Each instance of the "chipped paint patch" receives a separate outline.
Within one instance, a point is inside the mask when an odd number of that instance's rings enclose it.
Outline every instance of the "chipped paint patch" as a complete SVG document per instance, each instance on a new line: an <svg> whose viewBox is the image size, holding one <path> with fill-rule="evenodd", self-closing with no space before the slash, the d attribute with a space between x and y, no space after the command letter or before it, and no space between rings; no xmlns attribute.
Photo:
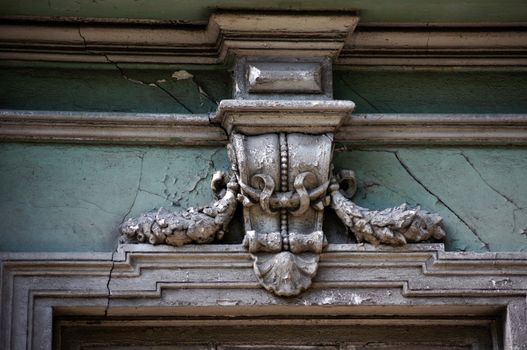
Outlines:
<svg viewBox="0 0 527 350"><path fill-rule="evenodd" d="M184 70L180 70L174 72L171 77L177 80L184 80L193 78L193 75L190 73Z"/></svg>

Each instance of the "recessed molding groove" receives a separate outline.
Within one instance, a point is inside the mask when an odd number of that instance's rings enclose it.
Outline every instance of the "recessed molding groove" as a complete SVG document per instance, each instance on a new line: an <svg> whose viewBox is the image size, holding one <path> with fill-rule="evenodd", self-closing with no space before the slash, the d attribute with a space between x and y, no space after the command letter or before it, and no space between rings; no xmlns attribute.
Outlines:
<svg viewBox="0 0 527 350"><path fill-rule="evenodd" d="M502 345L495 349L525 349L521 344L527 344L527 253L499 253L444 252L442 244L411 244L404 247L375 247L368 244L330 244L321 255L319 272L310 290L295 298L283 298L267 292L259 287L247 251L240 245L192 245L178 247L130 244L120 246L115 254L107 253L0 253L0 346L4 349L51 349L53 316L59 314L69 316L82 315L102 318L106 316L129 317L189 317L221 315L226 316L283 316L328 315L381 317L396 314L400 317L439 317L446 324L460 321L455 317L504 316Z"/></svg>
<svg viewBox="0 0 527 350"><path fill-rule="evenodd" d="M456 23L437 25L372 23L355 27L358 17L344 13L322 13L318 15L263 13L259 14L219 13L211 15L207 26L181 26L164 22L128 23L106 21L80 22L41 18L37 20L10 18L5 18L0 25L0 60L30 60L63 62L163 64L222 64L230 53L245 55L256 49L265 49L271 57L285 55L286 47L290 52L302 51L313 56L334 56L336 65L368 66L480 66L515 67L527 66L527 23L469 25ZM314 40L318 41L316 45L309 44Z"/></svg>
<svg viewBox="0 0 527 350"><path fill-rule="evenodd" d="M0 110L0 141L96 143L160 145L218 145L227 143L227 137L214 114L165 114L81 112L7 110ZM403 144L415 145L424 144L449 145L453 144L466 145L527 145L527 115L523 114L356 114L347 119L336 134L336 142L362 145L393 144Z"/></svg>

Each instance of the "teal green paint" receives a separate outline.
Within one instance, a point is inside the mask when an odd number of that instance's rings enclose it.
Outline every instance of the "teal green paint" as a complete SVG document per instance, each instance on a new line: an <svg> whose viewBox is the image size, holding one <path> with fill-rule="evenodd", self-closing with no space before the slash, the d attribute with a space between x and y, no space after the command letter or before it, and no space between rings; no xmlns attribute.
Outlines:
<svg viewBox="0 0 527 350"><path fill-rule="evenodd" d="M118 237L116 229L123 219L160 206L169 207L173 205L177 208L202 205L211 201L210 180L215 169L228 169L228 162L223 148L151 148L56 145L2 144L0 148L0 211L2 217L0 251L111 251Z"/></svg>
<svg viewBox="0 0 527 350"><path fill-rule="evenodd" d="M355 113L525 113L527 109L527 72L495 72L475 71L471 72L447 71L400 71L373 70L369 71L334 71L334 99L353 100L356 104Z"/></svg>
<svg viewBox="0 0 527 350"><path fill-rule="evenodd" d="M92 67L66 65L38 67L0 66L0 108L50 110L99 111L170 113L202 113L215 111L219 100L231 98L231 74L224 70L188 70L194 76L189 79L177 80L171 76L177 69L154 69L122 68L120 72L114 65L101 65L99 70ZM336 99L349 99L357 104L356 113L523 113L527 110L527 72L483 71L465 72L443 71L434 72L422 71L389 71L385 70L355 71L338 70L334 74L334 95Z"/></svg>
<svg viewBox="0 0 527 350"><path fill-rule="evenodd" d="M151 19L190 21L205 22L211 13L218 9L253 10L327 10L341 11L360 10L361 22L516 22L526 21L527 15L527 7L523 0L508 0L504 1L486 0L438 0L430 1L408 0L330 0L326 1L312 0L303 1L279 0L258 1L252 0L202 0L198 1L176 0L107 0L103 1L83 0L51 0L47 1L27 0L3 0L0 6L0 13L5 16L52 16Z"/></svg>
<svg viewBox="0 0 527 350"><path fill-rule="evenodd" d="M2 217L0 251L110 251L117 241L116 227L126 218L160 206L180 208L202 205L212 200L209 184L214 169L227 170L229 165L224 148L192 148L122 147L77 145L1 144L0 149L0 210ZM527 151L523 149L451 148L371 148L336 153L335 168L350 168L356 171L359 181L359 190L354 199L359 205L378 210L405 202L442 214L448 235L447 250L484 251L488 248L492 251L518 251L527 249L527 236L521 233L527 230L527 187L524 182L527 171Z"/></svg>
<svg viewBox="0 0 527 350"><path fill-rule="evenodd" d="M118 69L114 66L110 69L75 69L71 67L66 68L34 67L1 67L0 72L0 108L48 110L97 111L172 113L202 113L215 111L219 100L231 97L231 77L227 71L190 71L192 78L178 80L172 77L175 70L138 70Z"/></svg>
<svg viewBox="0 0 527 350"><path fill-rule="evenodd" d="M394 206L404 202L414 205L421 205L423 209L439 213L443 217L446 230L448 234L446 244L448 250L489 251L512 251L527 250L527 221L527 187L525 181L527 170L527 149L449 148L434 148L430 149L408 148L376 148L338 153L335 160L335 167L355 169L359 182L359 190L354 199L359 205L376 209Z"/></svg>

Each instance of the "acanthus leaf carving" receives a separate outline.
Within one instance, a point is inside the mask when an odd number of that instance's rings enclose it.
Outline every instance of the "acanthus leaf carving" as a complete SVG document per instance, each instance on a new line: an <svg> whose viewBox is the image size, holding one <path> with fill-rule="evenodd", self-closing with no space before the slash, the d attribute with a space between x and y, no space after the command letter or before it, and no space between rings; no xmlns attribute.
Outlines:
<svg viewBox="0 0 527 350"><path fill-rule="evenodd" d="M353 172L347 170L332 178L330 187L331 199L331 206L335 211L337 215L355 236L358 242L367 242L375 245L382 244L397 246L406 244L431 240L444 240L445 234L442 225L442 218L437 214L421 210L420 207L411 208L405 203L397 207L389 208L379 211L360 207L349 198L356 192L356 180ZM339 179L341 183L345 182L347 187L345 191L340 190Z"/></svg>
<svg viewBox="0 0 527 350"><path fill-rule="evenodd" d="M236 210L237 202L237 196L239 187L234 176L227 181L227 175L222 172L216 172L213 177L211 187L217 199L210 205L199 208L189 208L183 211L171 211L164 208L144 213L137 217L128 219L120 227L120 232L130 241L147 242L151 244L166 244L174 246L179 246L190 243L210 243L216 239L221 240Z"/></svg>

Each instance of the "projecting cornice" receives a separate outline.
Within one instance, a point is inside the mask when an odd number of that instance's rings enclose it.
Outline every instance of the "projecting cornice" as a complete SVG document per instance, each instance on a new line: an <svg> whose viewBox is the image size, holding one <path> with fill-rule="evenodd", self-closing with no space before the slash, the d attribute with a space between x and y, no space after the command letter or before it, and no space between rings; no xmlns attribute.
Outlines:
<svg viewBox="0 0 527 350"><path fill-rule="evenodd" d="M527 66L527 23L474 25L454 24L435 25L415 24L370 24L356 26L359 18L352 13L302 12L270 13L218 13L211 16L207 26L182 26L165 22L124 22L120 21L88 22L59 21L52 18L27 19L5 18L0 25L0 59L11 60L30 60L67 62L159 64L223 64L230 54L269 56L331 56L339 65L369 66Z"/></svg>
<svg viewBox="0 0 527 350"><path fill-rule="evenodd" d="M220 126L220 119L214 114L163 114L42 111L12 110L0 110L0 141L57 142L126 144L161 145L219 145L227 143L227 136L224 129ZM335 137L336 141L342 143L362 145L396 144L401 145L527 145L527 115L523 114L355 114L344 119ZM223 107L225 115L230 113L228 105ZM246 111L256 110L256 106L249 106ZM334 114L338 114L338 103L334 110Z"/></svg>
<svg viewBox="0 0 527 350"><path fill-rule="evenodd" d="M216 64L225 62L229 54L268 56L323 57L336 57L344 45L347 37L354 29L358 21L358 17L348 13L271 13L216 13L211 16L206 28L186 28L158 23L143 24L91 23L74 23L46 21L27 21L23 22L7 21L0 25L0 59L87 62Z"/></svg>

